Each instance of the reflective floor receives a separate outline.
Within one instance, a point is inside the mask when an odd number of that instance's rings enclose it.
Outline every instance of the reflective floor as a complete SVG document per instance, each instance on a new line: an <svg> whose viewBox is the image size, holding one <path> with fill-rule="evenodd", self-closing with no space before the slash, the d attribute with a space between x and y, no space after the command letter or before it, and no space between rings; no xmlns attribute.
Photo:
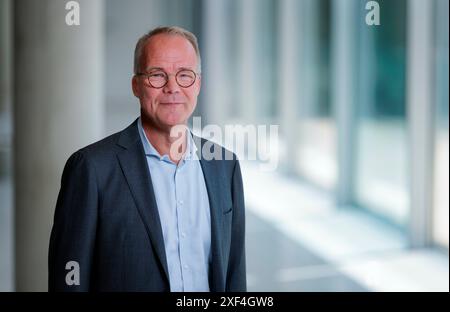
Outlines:
<svg viewBox="0 0 450 312"><path fill-rule="evenodd" d="M247 237L246 241L247 259L247 269L248 291L367 291L367 289L350 278L340 272L326 261L300 244L294 241L279 231L271 224L251 213L247 213Z"/></svg>
<svg viewBox="0 0 450 312"><path fill-rule="evenodd" d="M448 251L431 248L411 249L408 245L408 237L404 231L374 216L360 207L335 207L333 196L298 180L286 177L276 172L268 173L261 172L256 164L242 163L242 171L246 196L248 285L249 290L264 291L449 291L449 260Z"/></svg>

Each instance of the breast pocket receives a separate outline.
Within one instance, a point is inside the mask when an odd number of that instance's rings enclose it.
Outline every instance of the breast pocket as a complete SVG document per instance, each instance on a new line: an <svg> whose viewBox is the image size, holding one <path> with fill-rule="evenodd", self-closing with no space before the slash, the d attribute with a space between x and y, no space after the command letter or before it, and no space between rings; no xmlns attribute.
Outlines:
<svg viewBox="0 0 450 312"><path fill-rule="evenodd" d="M231 205L227 208L222 210L222 221L224 232L224 234L229 232L231 231L231 227L233 214L233 208Z"/></svg>
<svg viewBox="0 0 450 312"><path fill-rule="evenodd" d="M228 255L230 249L232 232L233 207L231 206L229 207L223 211L222 218L222 238L224 255Z"/></svg>
<svg viewBox="0 0 450 312"><path fill-rule="evenodd" d="M232 205L230 205L230 206L224 209L223 211L223 215L227 215L231 213L232 213L233 209Z"/></svg>

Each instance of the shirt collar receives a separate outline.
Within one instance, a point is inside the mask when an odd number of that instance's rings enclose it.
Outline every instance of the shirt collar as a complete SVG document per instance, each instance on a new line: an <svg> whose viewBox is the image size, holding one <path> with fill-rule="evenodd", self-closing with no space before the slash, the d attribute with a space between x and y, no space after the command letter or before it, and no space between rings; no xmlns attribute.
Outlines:
<svg viewBox="0 0 450 312"><path fill-rule="evenodd" d="M141 119L139 116L138 123L139 134L144 148L145 155L150 156L156 157L160 160L171 161L168 155L161 156L148 139L143 128ZM185 153L182 158L182 159L186 160L190 160L195 159L197 148L193 139L191 131L187 130L188 133L187 138L187 148Z"/></svg>

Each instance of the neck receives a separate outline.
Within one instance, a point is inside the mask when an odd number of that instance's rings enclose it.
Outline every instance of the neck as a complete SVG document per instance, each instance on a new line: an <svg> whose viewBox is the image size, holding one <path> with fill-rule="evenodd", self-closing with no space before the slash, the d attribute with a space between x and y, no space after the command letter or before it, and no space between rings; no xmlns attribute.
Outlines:
<svg viewBox="0 0 450 312"><path fill-rule="evenodd" d="M185 153L187 148L186 131L177 132L175 137L170 135L172 128L163 129L153 126L151 122L145 122L143 117L141 118L142 124L145 134L147 138L160 155L168 155L169 157L174 163L178 164L181 159Z"/></svg>

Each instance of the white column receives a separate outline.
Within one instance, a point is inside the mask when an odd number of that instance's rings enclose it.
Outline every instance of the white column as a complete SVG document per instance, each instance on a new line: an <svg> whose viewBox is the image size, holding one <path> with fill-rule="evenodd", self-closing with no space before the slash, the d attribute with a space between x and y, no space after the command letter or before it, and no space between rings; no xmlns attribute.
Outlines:
<svg viewBox="0 0 450 312"><path fill-rule="evenodd" d="M339 205L345 205L350 204L352 198L353 180L354 157L353 142L355 142L355 108L354 93L356 92L355 77L355 52L357 48L355 44L357 23L358 19L356 15L357 3L353 0L333 0L331 8L332 19L331 36L331 58L332 73L331 86L332 90L331 95L331 99L337 126L337 148L338 176L336 186L337 201Z"/></svg>
<svg viewBox="0 0 450 312"><path fill-rule="evenodd" d="M21 291L47 291L47 262L49 238L63 166L69 155L78 149L101 138L103 129L103 0L79 0L81 26L68 26L65 22L66 11L65 6L67 1L53 0L16 0L14 4L14 139L15 185L15 224L16 290Z"/></svg>
<svg viewBox="0 0 450 312"><path fill-rule="evenodd" d="M297 153L298 135L298 121L299 93L299 87L301 84L301 77L303 74L300 61L302 54L303 33L301 25L302 18L301 1L295 0L280 0L279 19L280 23L279 38L279 61L280 99L278 105L280 105L280 123L286 157L286 161L281 161L282 170L288 172L293 172L295 169L295 161L298 157Z"/></svg>
<svg viewBox="0 0 450 312"><path fill-rule="evenodd" d="M12 188L11 139L12 137L12 106L11 102L12 98L12 66L11 62L12 58L12 24L11 14L12 0L0 0L0 244L1 248L0 257L0 291L13 291L13 272L14 268L13 259L13 223Z"/></svg>
<svg viewBox="0 0 450 312"><path fill-rule="evenodd" d="M301 34L303 43L300 56L302 61L301 66L296 68L299 71L301 71L301 77L300 110L301 118L317 118L315 115L319 103L318 102L320 78L319 67L320 69L320 37L319 26L321 17L319 12L320 4L318 0L301 0L300 2L302 13L302 23L300 28L297 28L297 32Z"/></svg>
<svg viewBox="0 0 450 312"><path fill-rule="evenodd" d="M203 53L204 66L202 70L205 79L202 83L203 103L204 103L203 112L205 112L206 122L209 124L214 124L223 125L230 116L231 108L234 104L230 102L232 98L231 92L237 92L234 90L230 90L227 76L228 70L227 40L228 35L226 13L227 0L209 0L204 2L204 17L203 42L205 43ZM203 119L201 124L205 125Z"/></svg>
<svg viewBox="0 0 450 312"><path fill-rule="evenodd" d="M435 106L437 110L434 115L436 119L434 124L435 128L434 150L433 175L433 241L439 245L449 247L449 147L448 111L449 99L449 94L448 90L449 78L449 56L448 52L449 46L449 0L437 0L435 9L436 15L434 25L436 31L435 36L436 40L435 45L435 88ZM447 110L444 109L446 104Z"/></svg>
<svg viewBox="0 0 450 312"><path fill-rule="evenodd" d="M10 16L11 8L11 0L0 0L0 44L2 48L0 50L0 121L0 134L7 130L5 129L7 121L3 118L5 118L10 109L11 91L11 48L10 44L11 38L11 20Z"/></svg>
<svg viewBox="0 0 450 312"><path fill-rule="evenodd" d="M11 136L12 126L11 118L12 82L12 62L12 39L11 0L0 0L0 80L0 177L10 171L6 166L7 158L6 156L9 152L11 141Z"/></svg>
<svg viewBox="0 0 450 312"><path fill-rule="evenodd" d="M408 3L408 22L407 31L408 35L407 58L407 99L408 121L410 137L409 145L411 161L409 166L410 178L411 209L410 220L410 242L413 247L423 247L430 242L430 218L432 203L431 189L432 181L432 165L433 161L432 152L433 133L432 126L434 106L433 93L433 79L434 75L433 58L433 2L420 0L412 0Z"/></svg>
<svg viewBox="0 0 450 312"><path fill-rule="evenodd" d="M256 42L256 38L265 34L260 34L257 27L258 25L258 9L260 4L258 0L245 0L240 2L240 7L239 11L240 17L240 21L239 56L240 62L238 67L241 71L236 75L238 75L240 90L237 91L240 93L240 116L243 117L246 124L250 124L256 122L257 118L258 102L258 88L256 76L257 72L258 60L257 56L258 52Z"/></svg>

